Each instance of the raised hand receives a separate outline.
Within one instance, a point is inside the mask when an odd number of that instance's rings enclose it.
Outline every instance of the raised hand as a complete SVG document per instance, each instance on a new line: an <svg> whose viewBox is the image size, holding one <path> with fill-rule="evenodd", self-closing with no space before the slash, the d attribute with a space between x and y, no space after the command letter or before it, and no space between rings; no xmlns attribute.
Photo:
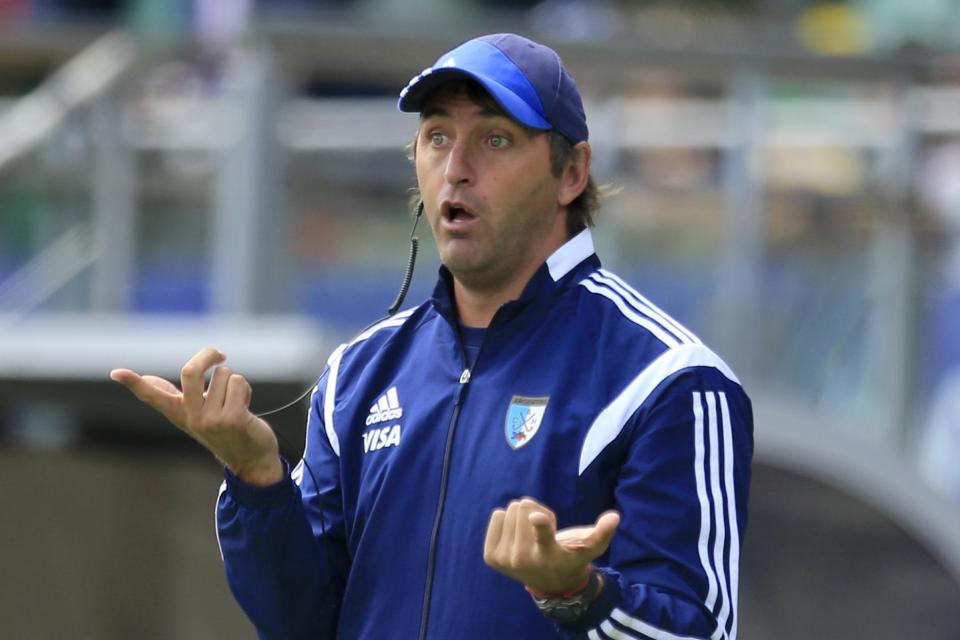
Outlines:
<svg viewBox="0 0 960 640"><path fill-rule="evenodd" d="M140 400L162 414L171 422L205 447L244 482L265 486L280 481L283 473L276 436L266 422L252 414L249 409L252 391L245 378L222 365L214 371L208 388L204 391L204 381L207 370L225 361L226 355L208 346L192 357L181 370L181 390L167 380L151 375L142 376L129 369L115 369L109 374L113 380L125 386Z"/></svg>
<svg viewBox="0 0 960 640"><path fill-rule="evenodd" d="M614 511L604 512L593 525L573 527L557 531L556 516L550 509L530 498L511 501L506 509L497 509L492 513L488 526L484 547L484 560L489 566L540 593L556 594L571 591L584 583L589 574L592 561L606 551L620 521L620 515Z"/></svg>

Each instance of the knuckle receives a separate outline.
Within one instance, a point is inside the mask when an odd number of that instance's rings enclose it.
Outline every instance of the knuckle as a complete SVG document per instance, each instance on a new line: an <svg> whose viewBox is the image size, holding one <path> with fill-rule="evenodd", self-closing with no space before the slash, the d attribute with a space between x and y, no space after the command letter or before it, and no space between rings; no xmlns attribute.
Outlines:
<svg viewBox="0 0 960 640"><path fill-rule="evenodd" d="M200 430L207 432L212 432L222 428L223 424L222 418L219 413L208 413L201 417L198 422Z"/></svg>

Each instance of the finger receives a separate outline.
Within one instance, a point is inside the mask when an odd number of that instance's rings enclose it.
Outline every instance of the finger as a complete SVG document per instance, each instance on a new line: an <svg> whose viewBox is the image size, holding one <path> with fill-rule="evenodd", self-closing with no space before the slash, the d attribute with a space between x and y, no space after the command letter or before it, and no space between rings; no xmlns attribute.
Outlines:
<svg viewBox="0 0 960 640"><path fill-rule="evenodd" d="M534 540L533 528L528 518L537 505L532 499L524 498L518 502L516 517L514 521L514 545L519 544L525 547L532 544Z"/></svg>
<svg viewBox="0 0 960 640"><path fill-rule="evenodd" d="M179 389L172 383L166 379L151 375L145 375L141 377L151 385L174 395L179 399L182 395Z"/></svg>
<svg viewBox="0 0 960 640"><path fill-rule="evenodd" d="M229 368L224 366L219 366L214 371L203 403L204 407L210 407L214 409L220 409L224 407L227 391L228 381L233 374Z"/></svg>
<svg viewBox="0 0 960 640"><path fill-rule="evenodd" d="M152 383L146 378L129 369L114 369L110 374L111 379L125 386L140 400L161 413L170 420L178 424L180 420L180 394L176 393L161 388Z"/></svg>
<svg viewBox="0 0 960 640"><path fill-rule="evenodd" d="M495 557L497 548L503 533L503 525L506 515L506 510L498 508L492 512L488 525L484 543L484 559L489 565Z"/></svg>
<svg viewBox="0 0 960 640"><path fill-rule="evenodd" d="M242 375L232 374L228 380L224 405L225 416L239 426L243 426L255 419L249 408L252 390L248 382Z"/></svg>
<svg viewBox="0 0 960 640"><path fill-rule="evenodd" d="M251 386L244 376L234 373L228 378L224 406L226 408L241 408L248 410L252 394Z"/></svg>
<svg viewBox="0 0 960 640"><path fill-rule="evenodd" d="M188 415L192 413L198 413L203 403L204 377L207 370L212 366L225 361L225 355L211 347L206 347L196 354L186 363L181 371L181 386L183 393L184 408Z"/></svg>
<svg viewBox="0 0 960 640"><path fill-rule="evenodd" d="M111 370L109 377L116 382L127 386L140 377L137 373L129 369L123 368L120 368Z"/></svg>
<svg viewBox="0 0 960 640"><path fill-rule="evenodd" d="M528 517L528 521L533 528L534 539L537 544L542 547L549 548L556 544L556 524L554 519L549 514L539 510L531 512Z"/></svg>
<svg viewBox="0 0 960 640"><path fill-rule="evenodd" d="M550 509L533 499L525 496L520 502L520 508L516 528L516 538L526 544L532 544L539 541L538 537L537 528L533 521L540 522L540 515L531 520L531 516L536 513L546 517L547 521L555 521L555 516Z"/></svg>
<svg viewBox="0 0 960 640"><path fill-rule="evenodd" d="M509 550L514 543L517 514L519 509L519 501L515 500L508 505L505 513L502 525L502 534L498 543L498 549L502 552Z"/></svg>

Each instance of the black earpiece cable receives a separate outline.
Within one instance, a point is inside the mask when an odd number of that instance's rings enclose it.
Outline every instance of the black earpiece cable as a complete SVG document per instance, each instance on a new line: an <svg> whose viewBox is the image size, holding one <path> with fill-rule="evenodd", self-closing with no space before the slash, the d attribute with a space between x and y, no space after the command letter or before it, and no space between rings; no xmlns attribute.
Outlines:
<svg viewBox="0 0 960 640"><path fill-rule="evenodd" d="M423 214L424 204L421 198L418 203L410 236L410 250L405 271L400 289L393 303L388 310L388 317L394 315L402 304L409 290L413 275L418 249L418 238L414 235L419 221ZM313 390L315 385L311 385L299 396L290 402L279 407L255 414L258 417L262 418L269 415L275 414L290 408L304 400ZM387 318L379 318L365 328L360 333Z"/></svg>
<svg viewBox="0 0 960 640"><path fill-rule="evenodd" d="M418 238L414 235L419 221L422 215L424 207L424 204L421 198L418 203L412 229L410 235L410 251L405 272L401 286L397 296L393 303L389 308L387 313L390 317L395 314L402 304L408 292L412 280L418 249Z"/></svg>
<svg viewBox="0 0 960 640"><path fill-rule="evenodd" d="M418 203L410 236L410 251L401 287L395 300L388 311L388 317L393 316L401 306L408 292L411 283L418 250L418 238L414 235L419 221L423 212L424 205L422 198ZM327 529L322 505L317 509L320 516L320 522L322 543L330 577L334 579L334 571L326 537ZM312 393L316 385L314 384L307 388L300 396L288 403L276 408L254 414L260 418L281 412L299 403ZM321 489L306 458L305 451L301 461L305 469L309 474L318 496ZM290 451L298 449L274 427L270 425L276 436ZM385 319L381 318L368 325L364 331Z"/></svg>

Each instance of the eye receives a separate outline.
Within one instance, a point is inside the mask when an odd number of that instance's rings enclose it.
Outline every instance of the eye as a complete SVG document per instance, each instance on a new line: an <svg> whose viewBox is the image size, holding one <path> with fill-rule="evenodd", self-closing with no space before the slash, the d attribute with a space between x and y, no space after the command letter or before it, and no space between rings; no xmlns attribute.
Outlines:
<svg viewBox="0 0 960 640"><path fill-rule="evenodd" d="M442 133L438 132L433 132L429 134L431 144L435 146L441 146L446 140L446 135Z"/></svg>
<svg viewBox="0 0 960 640"><path fill-rule="evenodd" d="M489 137L488 141L491 147L498 149L506 147L509 143L509 141L504 135L494 134Z"/></svg>

